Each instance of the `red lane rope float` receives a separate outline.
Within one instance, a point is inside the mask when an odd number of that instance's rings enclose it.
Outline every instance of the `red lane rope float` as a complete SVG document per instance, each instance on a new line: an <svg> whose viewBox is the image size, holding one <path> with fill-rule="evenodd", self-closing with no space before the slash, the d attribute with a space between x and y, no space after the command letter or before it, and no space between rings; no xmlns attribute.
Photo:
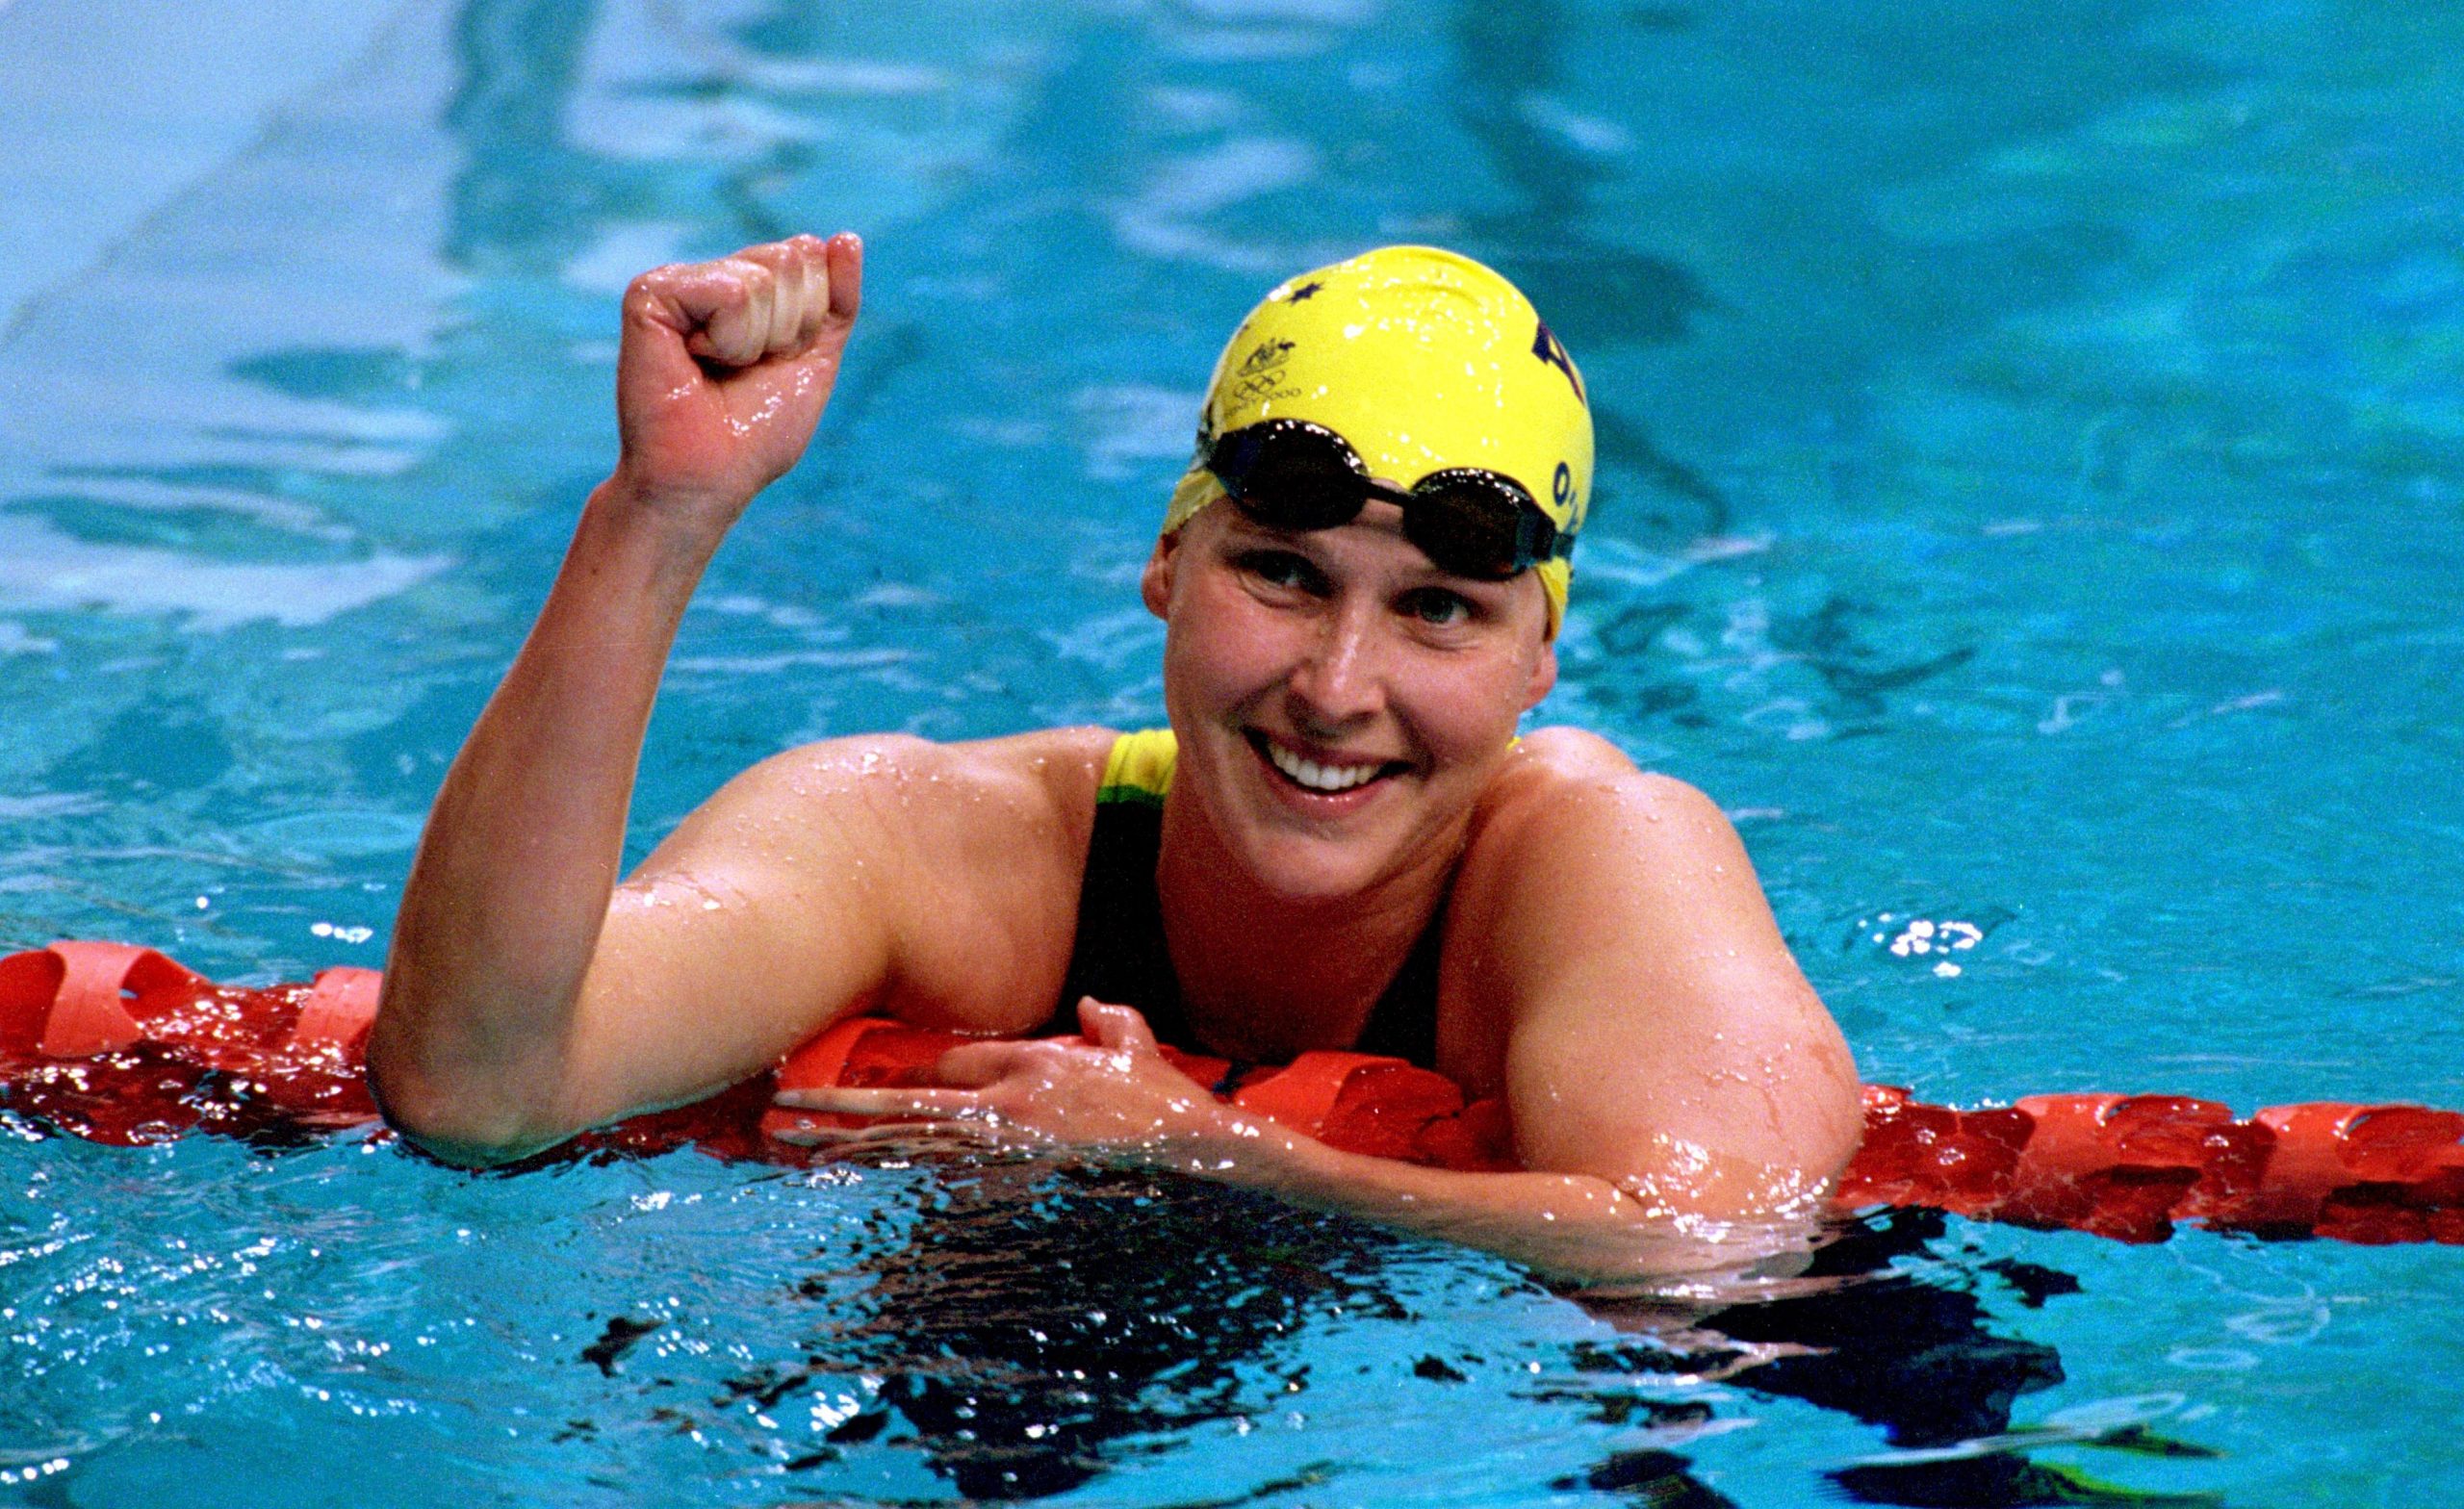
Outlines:
<svg viewBox="0 0 2464 1509"><path fill-rule="evenodd" d="M362 1074L360 1055L381 980L375 971L346 967L324 970L314 982L253 989L217 985L153 950L110 943L64 942L0 959L0 1104L93 1141L128 1144L164 1140L194 1128L236 1133L309 1131L363 1124L376 1115Z"/></svg>
<svg viewBox="0 0 2464 1509"><path fill-rule="evenodd" d="M1201 1085L1217 1086L1221 1098L1344 1150L1464 1170L1496 1171L1517 1169L1502 1101L1468 1102L1462 1089L1444 1076L1395 1059L1343 1052L1305 1052L1287 1065L1250 1068L1233 1080L1231 1061L1162 1047L1166 1061ZM860 1016L838 1023L787 1057L776 1075L777 1088L909 1087L930 1084L929 1071L943 1053L968 1039L957 1035ZM765 1136L808 1122L858 1127L863 1118L768 1109L759 1127ZM1056 1041L1084 1042L1073 1036Z"/></svg>
<svg viewBox="0 0 2464 1509"><path fill-rule="evenodd" d="M2309 1103L2269 1108L2239 1120L2220 1103L2176 1096L2083 1094L2029 1097L2009 1108L1964 1111L1913 1101L1900 1088L1865 1087L1865 1140L1835 1198L1841 1210L1915 1205L2040 1227L2070 1227L2127 1241L2162 1241L2181 1220L2274 1237L2313 1235L2360 1243L2464 1242L2464 1113L2417 1106ZM289 1139L374 1121L361 1059L381 978L366 968L329 968L312 982L251 989L215 985L155 951L109 943L65 942L0 959L0 1110L90 1140L132 1145L170 1140L193 1130ZM1499 1100L1471 1101L1444 1076L1391 1059L1347 1053L1306 1053L1290 1064L1233 1073L1228 1061L1165 1048L1168 1061L1234 1104L1341 1149L1464 1171L1514 1169L1509 1121ZM719 1157L800 1163L813 1156L769 1136L795 1121L835 1119L771 1108L774 1087L918 1085L960 1036L870 1018L843 1021L790 1055L778 1070L695 1106L635 1118L577 1140L582 1152L654 1153L692 1143Z"/></svg>

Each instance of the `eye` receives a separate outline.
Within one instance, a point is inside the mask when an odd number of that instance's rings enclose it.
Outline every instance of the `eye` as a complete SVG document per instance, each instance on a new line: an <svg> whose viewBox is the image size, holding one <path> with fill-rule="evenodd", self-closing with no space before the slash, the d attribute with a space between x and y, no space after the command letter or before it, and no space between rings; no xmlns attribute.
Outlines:
<svg viewBox="0 0 2464 1509"><path fill-rule="evenodd" d="M1446 588L1423 587L1405 593L1399 603L1402 612L1423 624L1440 627L1453 627L1470 623L1479 615L1478 605L1463 595Z"/></svg>
<svg viewBox="0 0 2464 1509"><path fill-rule="evenodd" d="M1260 549L1241 551L1233 561L1238 570L1268 586L1315 595L1322 595L1330 588L1326 578L1317 566L1302 555L1289 550Z"/></svg>

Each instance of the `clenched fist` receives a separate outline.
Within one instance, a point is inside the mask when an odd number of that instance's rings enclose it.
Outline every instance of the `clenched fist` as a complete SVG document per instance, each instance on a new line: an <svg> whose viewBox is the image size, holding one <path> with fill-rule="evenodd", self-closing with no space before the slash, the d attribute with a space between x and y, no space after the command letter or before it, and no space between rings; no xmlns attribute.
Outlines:
<svg viewBox="0 0 2464 1509"><path fill-rule="evenodd" d="M710 529L713 544L760 489L795 465L831 394L860 301L862 246L856 235L841 232L826 242L808 235L750 247L719 261L665 266L636 277L626 294L616 392L623 451L614 481L630 497L675 521Z"/></svg>

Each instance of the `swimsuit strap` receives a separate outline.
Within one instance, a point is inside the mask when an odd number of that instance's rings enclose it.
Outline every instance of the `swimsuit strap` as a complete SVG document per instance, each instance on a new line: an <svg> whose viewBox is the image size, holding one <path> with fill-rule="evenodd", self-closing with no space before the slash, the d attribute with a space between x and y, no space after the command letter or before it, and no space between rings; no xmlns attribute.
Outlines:
<svg viewBox="0 0 2464 1509"><path fill-rule="evenodd" d="M1165 935L1155 875L1160 852L1163 804L1174 772L1177 746L1169 729L1119 734L1107 756L1082 884L1075 940L1060 998L1043 1033L1077 1032L1076 1006L1082 995L1135 1008L1145 1015L1159 1041L1185 1047L1195 1046ZM1436 1006L1444 902L1435 920L1425 929L1371 1014L1355 1051L1399 1058L1425 1067L1434 1063Z"/></svg>
<svg viewBox="0 0 2464 1509"><path fill-rule="evenodd" d="M1168 787L1176 749L1169 729L1128 733L1115 739L1098 790L1093 828L1084 871L1072 953L1055 1011L1041 1031L1045 1035L1077 1033L1077 1002L1085 996L1140 1010L1161 1042L1187 1043L1191 1037L1177 979L1168 955L1155 876L1160 851L1164 796Z"/></svg>
<svg viewBox="0 0 2464 1509"><path fill-rule="evenodd" d="M1364 1054L1399 1058L1418 1066L1434 1069L1436 1059L1436 1017L1447 897L1442 896L1435 915L1417 939L1396 976L1374 1005L1354 1051Z"/></svg>

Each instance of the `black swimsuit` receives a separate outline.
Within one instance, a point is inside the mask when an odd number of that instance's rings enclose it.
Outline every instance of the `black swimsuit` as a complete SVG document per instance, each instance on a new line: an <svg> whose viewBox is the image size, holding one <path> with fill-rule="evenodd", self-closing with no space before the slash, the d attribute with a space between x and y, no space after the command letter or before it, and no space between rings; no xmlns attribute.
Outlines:
<svg viewBox="0 0 2464 1509"><path fill-rule="evenodd" d="M1168 729L1122 735L1116 741L1099 793L1082 886L1072 955L1055 1012L1042 1031L1049 1034L1077 1032L1077 1004L1082 996L1135 1008L1144 1014L1159 1041L1195 1048L1166 938L1155 877L1160 849L1163 797L1169 784L1173 753ZM1438 968L1442 938L1442 913L1421 934L1395 978L1373 1008L1355 1051L1399 1058L1423 1066L1434 1066Z"/></svg>

